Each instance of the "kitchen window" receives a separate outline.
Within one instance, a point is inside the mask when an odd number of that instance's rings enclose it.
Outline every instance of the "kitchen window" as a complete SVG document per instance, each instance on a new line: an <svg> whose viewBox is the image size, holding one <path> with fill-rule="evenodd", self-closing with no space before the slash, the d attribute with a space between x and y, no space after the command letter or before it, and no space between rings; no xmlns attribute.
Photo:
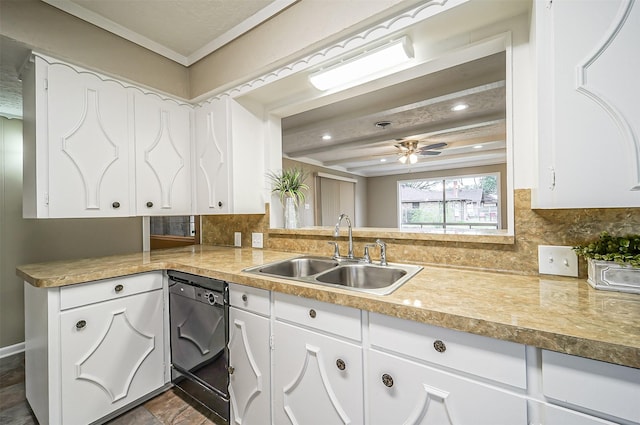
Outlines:
<svg viewBox="0 0 640 425"><path fill-rule="evenodd" d="M399 200L399 228L404 229L443 229L447 228L468 229L499 229L501 221L500 212L500 173L423 179L398 182Z"/></svg>

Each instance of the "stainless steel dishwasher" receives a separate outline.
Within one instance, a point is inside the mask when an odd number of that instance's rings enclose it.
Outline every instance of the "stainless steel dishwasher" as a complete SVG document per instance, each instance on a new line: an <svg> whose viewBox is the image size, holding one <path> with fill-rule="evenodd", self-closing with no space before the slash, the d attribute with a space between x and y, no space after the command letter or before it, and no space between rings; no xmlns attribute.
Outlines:
<svg viewBox="0 0 640 425"><path fill-rule="evenodd" d="M223 281L176 271L169 270L169 301L172 383L228 423L230 415L229 399L228 352L228 284Z"/></svg>

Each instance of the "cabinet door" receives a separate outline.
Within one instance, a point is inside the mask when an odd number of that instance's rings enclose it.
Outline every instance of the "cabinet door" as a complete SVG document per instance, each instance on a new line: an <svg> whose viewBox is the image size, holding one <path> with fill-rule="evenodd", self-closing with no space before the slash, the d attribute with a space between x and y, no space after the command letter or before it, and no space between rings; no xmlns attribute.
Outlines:
<svg viewBox="0 0 640 425"><path fill-rule="evenodd" d="M180 105L171 100L164 100L153 94L135 93L135 136L136 158L136 209L138 215L156 215L191 214L191 205L190 106Z"/></svg>
<svg viewBox="0 0 640 425"><path fill-rule="evenodd" d="M640 207L640 114L637 113L636 96L640 91L640 49L636 46L640 35L640 3L629 0L561 0L547 1L537 0L536 5L536 41L538 52L539 178L537 196L533 206L551 208Z"/></svg>
<svg viewBox="0 0 640 425"><path fill-rule="evenodd" d="M128 92L123 86L114 81L104 81L96 75L88 72L79 73L64 64L53 64L48 67L48 115L46 123L38 117L38 125L48 125L49 191L49 217L96 217L133 215L131 182L133 177L130 160L133 141L129 131L130 122Z"/></svg>
<svg viewBox="0 0 640 425"><path fill-rule="evenodd" d="M60 317L62 420L66 424L88 424L164 385L164 367L163 298L161 289L150 292L76 308L62 312Z"/></svg>
<svg viewBox="0 0 640 425"><path fill-rule="evenodd" d="M373 425L414 424L463 425L527 424L527 411L526 402L524 398L499 389L394 356L370 349L368 376L369 423Z"/></svg>
<svg viewBox="0 0 640 425"><path fill-rule="evenodd" d="M230 195L230 130L229 99L214 99L197 108L195 112L196 139L195 144L196 153L194 162L196 181L196 202L197 214L224 214L233 212Z"/></svg>
<svg viewBox="0 0 640 425"><path fill-rule="evenodd" d="M281 425L287 424L302 425L363 424L362 347L331 337L282 323L276 321L274 331L275 345L274 358L274 423Z"/></svg>
<svg viewBox="0 0 640 425"><path fill-rule="evenodd" d="M231 423L241 425L262 424L269 423L271 414L270 409L270 326L269 319L231 307L229 313L229 350L230 378L229 390L231 402Z"/></svg>

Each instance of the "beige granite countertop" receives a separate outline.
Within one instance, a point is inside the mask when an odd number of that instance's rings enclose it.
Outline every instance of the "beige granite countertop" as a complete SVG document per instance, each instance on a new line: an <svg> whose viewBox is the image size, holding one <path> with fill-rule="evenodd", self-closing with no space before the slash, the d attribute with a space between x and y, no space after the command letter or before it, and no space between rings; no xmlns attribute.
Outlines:
<svg viewBox="0 0 640 425"><path fill-rule="evenodd" d="M571 278L529 276L435 267L427 267L392 294L384 296L370 295L348 290L259 276L243 272L245 268L292 257L293 253L256 249L206 246L196 246L143 253L88 259L24 265L17 268L17 274L36 287L49 288L155 270L174 269L266 289L305 297L445 327L636 368L640 368L640 295L594 290L584 280Z"/></svg>

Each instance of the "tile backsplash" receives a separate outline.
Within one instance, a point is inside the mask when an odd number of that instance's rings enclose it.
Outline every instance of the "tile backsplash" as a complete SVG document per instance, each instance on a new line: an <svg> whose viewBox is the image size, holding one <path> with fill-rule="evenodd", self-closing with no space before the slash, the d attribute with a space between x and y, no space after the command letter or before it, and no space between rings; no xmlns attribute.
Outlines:
<svg viewBox="0 0 640 425"><path fill-rule="evenodd" d="M538 275L537 245L574 245L597 237L600 232L605 231L616 234L640 233L640 208L574 209L550 210L531 210L531 192L527 189L515 190L514 204L515 210L515 244L502 244L391 239L386 239L388 260L394 262L417 262L438 265L510 272L529 275ZM332 251L327 243L335 238L323 235L269 234L269 210L267 205L267 214L202 216L202 244L233 246L235 232L242 231L242 246L251 246L251 232L260 232L264 234L264 247L269 249L325 255L330 255ZM356 231L354 238L355 253L362 253L365 244L373 241L369 238L359 238ZM586 277L586 268L581 260L580 275ZM377 258L375 249L371 257Z"/></svg>

